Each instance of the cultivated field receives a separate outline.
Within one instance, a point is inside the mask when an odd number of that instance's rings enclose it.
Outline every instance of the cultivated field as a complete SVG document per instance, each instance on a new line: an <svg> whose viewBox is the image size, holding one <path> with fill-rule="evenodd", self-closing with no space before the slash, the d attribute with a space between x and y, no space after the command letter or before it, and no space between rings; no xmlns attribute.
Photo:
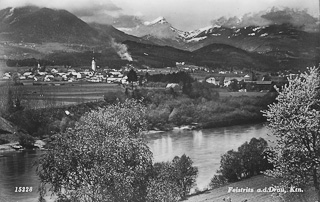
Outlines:
<svg viewBox="0 0 320 202"><path fill-rule="evenodd" d="M97 83L66 83L62 85L31 85L15 86L11 87L14 95L19 95L23 100L23 102L36 103L39 101L41 101L53 104L73 104L92 101L103 100L104 96L111 92L121 91L122 90L121 86L117 84ZM7 86L3 84L0 88L7 88Z"/></svg>
<svg viewBox="0 0 320 202"><path fill-rule="evenodd" d="M246 96L251 97L261 97L265 95L266 94L268 93L266 92L219 92L220 97L227 97L231 96L234 97Z"/></svg>

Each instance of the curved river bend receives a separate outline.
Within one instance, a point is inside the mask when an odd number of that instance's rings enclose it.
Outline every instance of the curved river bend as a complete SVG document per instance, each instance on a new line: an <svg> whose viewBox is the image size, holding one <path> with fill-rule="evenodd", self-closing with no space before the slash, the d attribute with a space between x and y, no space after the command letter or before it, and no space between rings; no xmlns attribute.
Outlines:
<svg viewBox="0 0 320 202"><path fill-rule="evenodd" d="M269 139L271 138L267 135L268 131L262 124L256 124L254 125L247 125L227 127L194 131L172 131L148 135L148 144L154 156L154 162L166 161L170 161L176 156L180 156L185 154L191 158L199 170L197 181L197 187L201 189L205 188L209 184L210 180L219 168L220 164L220 156L233 148L235 150L246 141L250 141L252 137ZM37 159L41 152L37 151L25 151L21 152L0 152L0 202L30 202L37 201L37 195L38 179L35 173L35 167L32 166L35 160ZM23 193L15 192L16 187L33 187L32 193Z"/></svg>

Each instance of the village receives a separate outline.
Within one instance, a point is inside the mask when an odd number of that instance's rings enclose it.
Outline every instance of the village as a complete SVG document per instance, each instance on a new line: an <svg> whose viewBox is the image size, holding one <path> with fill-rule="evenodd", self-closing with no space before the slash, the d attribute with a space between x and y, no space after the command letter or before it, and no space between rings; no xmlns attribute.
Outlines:
<svg viewBox="0 0 320 202"><path fill-rule="evenodd" d="M271 86L275 84L282 84L286 82L288 77L293 78L298 74L293 74L289 72L278 72L275 74L254 72L252 71L234 71L210 70L209 68L186 64L183 62L176 62L176 67L154 68L135 68L132 64L128 64L120 69L100 68L96 63L94 56L91 62L91 67L81 68L75 68L69 67L65 68L49 67L45 67L38 63L37 67L26 70L13 72L5 72L0 79L4 81L9 80L13 80L13 81L23 85L62 85L68 83L82 82L97 83L129 84L127 74L130 69L134 69L138 76L139 77L143 77L147 74L151 75L158 74L167 74L176 73L182 71L187 72L196 80L200 82L206 81L205 82L216 85L218 87L228 87L235 82L238 84L241 82L252 84L260 87L258 89L263 90L270 89ZM238 90L245 93L247 89L241 88L241 84ZM166 88L176 86L179 84L168 84ZM134 82L134 85L138 85L138 82ZM142 83L146 83L144 79Z"/></svg>

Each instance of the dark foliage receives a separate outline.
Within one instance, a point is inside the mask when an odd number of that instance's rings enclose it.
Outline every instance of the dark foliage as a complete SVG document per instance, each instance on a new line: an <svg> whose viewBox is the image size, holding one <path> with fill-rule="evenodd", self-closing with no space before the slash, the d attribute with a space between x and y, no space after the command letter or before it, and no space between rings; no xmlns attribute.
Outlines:
<svg viewBox="0 0 320 202"><path fill-rule="evenodd" d="M132 69L128 72L127 77L128 77L127 80L130 84L131 82L132 91L133 89L133 82L139 81L138 80L137 74L134 69Z"/></svg>
<svg viewBox="0 0 320 202"><path fill-rule="evenodd" d="M185 198L189 193L191 188L195 185L195 181L198 173L198 169L192 165L193 163L189 157L184 154L181 157L177 156L170 162L155 163L151 172L150 177L151 177L149 185L148 196L149 201L177 201L182 198Z"/></svg>
<svg viewBox="0 0 320 202"><path fill-rule="evenodd" d="M173 83L190 83L194 81L194 79L187 73L183 71L182 71L175 73L176 72L169 74L161 74L149 75L148 73L148 76L146 75L148 82L156 82Z"/></svg>
<svg viewBox="0 0 320 202"><path fill-rule="evenodd" d="M43 66L50 66L55 65L54 61L44 60L40 60L33 58L26 58L28 59L16 60L12 59L8 59L6 63L8 67L25 66L30 67L34 67L38 65L38 63Z"/></svg>
<svg viewBox="0 0 320 202"><path fill-rule="evenodd" d="M218 175L215 175L211 180L210 187L215 188L221 186L227 182L234 182L260 174L262 172L273 168L272 164L268 162L268 145L266 141L262 138L256 139L257 138L252 138L249 143L246 142L239 147L237 151L230 150L225 154L221 156L221 162L220 169L217 171Z"/></svg>
<svg viewBox="0 0 320 202"><path fill-rule="evenodd" d="M34 147L35 139L31 136L27 134L21 134L23 133L19 134L19 144L23 147L27 149L33 149Z"/></svg>

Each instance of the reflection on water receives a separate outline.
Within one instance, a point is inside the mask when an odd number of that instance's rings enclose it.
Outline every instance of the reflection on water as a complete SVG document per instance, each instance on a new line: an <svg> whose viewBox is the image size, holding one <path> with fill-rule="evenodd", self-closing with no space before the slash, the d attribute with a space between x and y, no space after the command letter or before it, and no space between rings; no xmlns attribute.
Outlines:
<svg viewBox="0 0 320 202"><path fill-rule="evenodd" d="M149 143L148 144L153 154L155 162L166 161L171 161L176 156L180 156L185 154L193 160L195 166L197 166L199 170L199 174L197 180L197 185L200 189L204 188L209 184L210 180L219 168L221 155L232 149L236 150L238 147L246 141L250 141L251 137L270 139L267 135L268 131L261 123L257 125L253 125L237 126L221 128L196 131L172 131L164 133L150 135L148 139Z"/></svg>
<svg viewBox="0 0 320 202"><path fill-rule="evenodd" d="M173 131L162 133L148 135L148 144L153 154L155 162L166 161L170 161L176 156L180 156L184 154L190 157L194 161L194 165L198 167L199 173L197 180L197 186L201 189L208 185L212 176L213 176L220 165L220 156L229 150L237 148L246 141L248 141L253 137L269 139L267 135L267 129L261 124L255 125L238 126L196 131ZM0 152L0 202L32 202L37 201L38 193L38 179L35 172L36 168L32 165L42 153L38 151L24 151L22 152ZM32 193L21 193L15 192L16 187L33 187ZM48 196L47 201L54 201Z"/></svg>
<svg viewBox="0 0 320 202"><path fill-rule="evenodd" d="M38 179L35 172L34 162L37 158L39 156L39 152L33 151L24 151L20 152L1 152L0 155L0 201L27 201L27 199L33 196L37 193L38 183ZM20 186L21 187L32 187L32 192L16 192L16 186L18 190Z"/></svg>

